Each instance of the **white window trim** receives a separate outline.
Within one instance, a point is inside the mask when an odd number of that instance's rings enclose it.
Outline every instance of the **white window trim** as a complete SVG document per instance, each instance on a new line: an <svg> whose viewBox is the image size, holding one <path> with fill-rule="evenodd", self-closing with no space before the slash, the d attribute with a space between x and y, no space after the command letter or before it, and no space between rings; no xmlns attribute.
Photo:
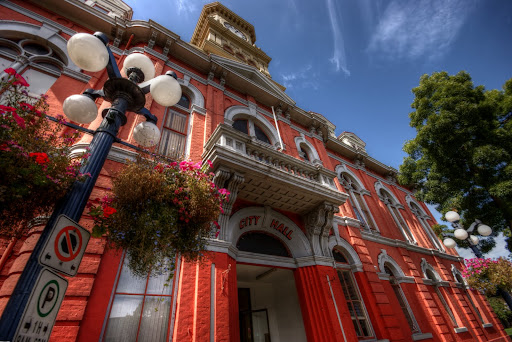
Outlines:
<svg viewBox="0 0 512 342"><path fill-rule="evenodd" d="M345 164L341 164L336 166L335 171L337 174L339 182L344 186L345 190L349 192L350 197L354 207L358 210L363 219L372 223L375 228L374 232L380 233L380 231L364 197L365 195L370 196L371 194L364 186L357 176L350 170L349 170ZM347 175L355 184L357 188L353 187L346 187L341 178L343 173ZM360 206L359 201L357 201L355 197L354 192L360 194L367 213L369 217L366 216ZM367 222L362 222L369 231L373 231L367 225Z"/></svg>
<svg viewBox="0 0 512 342"><path fill-rule="evenodd" d="M406 201L411 211L415 216L422 227L425 231L428 237L431 241L435 248L445 253L445 249L435 234L432 228L428 223L427 220L431 219L419 204L415 201L414 201L410 195L406 195Z"/></svg>
<svg viewBox="0 0 512 342"><path fill-rule="evenodd" d="M417 245L417 240L411 230L407 223L401 214L399 210L404 208L390 190L385 187L379 180L375 184L375 189L378 196L381 201L385 204L395 223L404 237L407 242ZM392 208L396 209L396 214L400 215L400 219L396 216ZM405 231L406 228L411 237L412 242ZM404 223L405 227L402 227L401 221ZM385 193L388 196L384 196Z"/></svg>

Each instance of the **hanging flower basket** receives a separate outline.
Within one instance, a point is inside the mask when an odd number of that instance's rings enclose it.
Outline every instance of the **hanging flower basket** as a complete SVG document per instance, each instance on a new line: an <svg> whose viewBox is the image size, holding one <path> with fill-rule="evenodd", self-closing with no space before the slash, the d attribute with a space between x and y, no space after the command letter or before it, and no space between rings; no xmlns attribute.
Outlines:
<svg viewBox="0 0 512 342"><path fill-rule="evenodd" d="M1 81L0 88L0 235L10 237L20 237L28 231L29 227L28 222L36 217L49 215L57 201L61 199L74 181L85 176L78 173L82 158L70 159L70 146L78 136L76 132L71 135L61 137L59 133L61 129L60 125L50 122L47 118L48 105L44 96L37 99L29 97L27 91L28 83L18 74L10 68L5 70L9 76L7 80Z"/></svg>
<svg viewBox="0 0 512 342"><path fill-rule="evenodd" d="M498 289L510 292L512 289L512 262L505 258L492 259L490 258L485 259L481 258L465 259L466 264L462 271L462 275L466 280L469 286L485 293L485 294L490 296L495 295Z"/></svg>
<svg viewBox="0 0 512 342"><path fill-rule="evenodd" d="M187 161L166 163L139 157L119 172L113 182L112 194L102 199L99 204L90 206L89 213L95 221L92 235L97 237L106 234L109 246L127 251L130 269L137 275L147 276L148 272L161 272L173 268L177 253L188 259L198 259L205 247L205 238L210 237L213 225L222 211L221 207L229 194L225 189L218 189L212 181L213 174L204 172L201 163L192 163Z"/></svg>

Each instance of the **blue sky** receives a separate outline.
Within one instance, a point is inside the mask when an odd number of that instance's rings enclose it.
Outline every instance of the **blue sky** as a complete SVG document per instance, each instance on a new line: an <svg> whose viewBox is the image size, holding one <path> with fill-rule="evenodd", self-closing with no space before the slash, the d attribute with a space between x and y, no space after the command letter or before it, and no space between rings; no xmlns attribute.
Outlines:
<svg viewBox="0 0 512 342"><path fill-rule="evenodd" d="M221 3L255 26L256 44L272 58L269 69L273 79L287 87L286 91L303 110L319 112L336 125L336 134L346 131L354 132L367 143L367 153L380 161L397 169L405 155L402 149L404 142L415 137L415 131L409 125L408 115L414 98L411 89L418 85L421 75L444 70L453 75L462 69L470 73L475 84L491 89L500 88L512 75L512 2L508 0L265 0L255 1L229 0ZM212 1L196 0L124 0L134 11L134 19L153 20L181 36L182 40L189 42L203 5Z"/></svg>

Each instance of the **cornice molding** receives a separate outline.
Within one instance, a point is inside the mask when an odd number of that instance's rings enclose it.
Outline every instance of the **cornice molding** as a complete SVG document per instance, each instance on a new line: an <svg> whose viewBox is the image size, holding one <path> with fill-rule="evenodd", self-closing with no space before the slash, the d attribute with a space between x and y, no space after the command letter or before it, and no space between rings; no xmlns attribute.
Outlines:
<svg viewBox="0 0 512 342"><path fill-rule="evenodd" d="M400 240L393 239L370 233L362 230L361 233L363 239L373 242L388 246L402 248L412 251L427 255L434 255L444 259L460 262L464 259L459 256L455 256L444 253L437 250L422 247L410 244L404 241Z"/></svg>
<svg viewBox="0 0 512 342"><path fill-rule="evenodd" d="M31 11L23 7L13 3L7 0L0 1L0 5L10 9L30 18L54 27L68 35L73 35L77 32L65 26L55 22L41 15Z"/></svg>

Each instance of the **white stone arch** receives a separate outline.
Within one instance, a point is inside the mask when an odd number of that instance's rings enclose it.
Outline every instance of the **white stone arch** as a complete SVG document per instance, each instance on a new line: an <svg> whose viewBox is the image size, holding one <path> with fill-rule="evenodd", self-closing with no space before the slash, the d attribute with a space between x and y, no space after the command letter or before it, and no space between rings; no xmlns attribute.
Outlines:
<svg viewBox="0 0 512 342"><path fill-rule="evenodd" d="M378 259L379 268L381 273L386 273L384 267L387 264L391 269L396 279L406 277L405 273L403 271L399 265L392 257L388 255L386 250L382 249L381 248L381 253L379 254Z"/></svg>
<svg viewBox="0 0 512 342"><path fill-rule="evenodd" d="M357 271L358 272L363 271L363 265L357 253L351 245L347 241L340 237L330 236L328 243L328 248L334 263L334 257L332 251L336 248L343 252L343 255L346 256L353 271Z"/></svg>
<svg viewBox="0 0 512 342"><path fill-rule="evenodd" d="M311 163L316 164L322 164L322 163L318 154L318 153L315 148L305 137L303 133L301 133L301 135L297 137L294 138L295 143L298 151L301 151L301 144L303 144L305 151L308 155Z"/></svg>
<svg viewBox="0 0 512 342"><path fill-rule="evenodd" d="M179 84L181 85L182 91L185 94L189 97L191 105L191 109L192 111L194 105L195 106L200 107L202 110L204 107L204 97L202 93L201 93L199 89L189 82L189 77L185 77L184 79L178 79Z"/></svg>
<svg viewBox="0 0 512 342"><path fill-rule="evenodd" d="M339 180L341 178L341 174L344 173L348 174L356 184L360 192L366 195L370 195L370 193L364 186L364 185L359 178L354 173L354 172L349 169L346 165L347 164L339 164L335 167L335 171Z"/></svg>
<svg viewBox="0 0 512 342"><path fill-rule="evenodd" d="M429 270L433 273L436 282L440 282L443 280L442 279L438 273L431 264L428 263L425 258L422 258L420 263L423 274L425 279L429 279L427 275L427 270Z"/></svg>
<svg viewBox="0 0 512 342"><path fill-rule="evenodd" d="M265 133L271 142L272 145L276 145L279 141L278 137L278 133L276 129L264 116L257 112L256 106L252 106L248 107L239 105L237 106L232 106L227 109L224 114L224 120L226 124L232 125L236 119L247 119L250 121L256 122L258 125ZM250 132L250 135L252 136L255 134Z"/></svg>
<svg viewBox="0 0 512 342"><path fill-rule="evenodd" d="M40 25L42 26L16 21L4 20L0 22L0 37L5 38L14 38L18 39L23 38L29 38L51 47L59 56L63 60L66 67L75 71L80 71L80 68L75 65L71 60L67 52L67 40L59 35L59 31L58 29L48 25Z"/></svg>
<svg viewBox="0 0 512 342"><path fill-rule="evenodd" d="M277 212L268 207L250 207L237 211L229 220L225 236L232 246L236 248L237 242L242 235L249 232L262 232L270 235L282 242L287 248L293 258L299 258L314 255L309 242L305 235L301 230L294 222L284 215ZM276 229L282 225L283 230L287 227L286 234ZM276 220L278 223L273 225Z"/></svg>
<svg viewBox="0 0 512 342"><path fill-rule="evenodd" d="M418 202L408 194L407 194L405 198L406 202L411 210L414 211L413 205L414 205L421 211L417 214L419 214L427 219L430 219L430 217Z"/></svg>
<svg viewBox="0 0 512 342"><path fill-rule="evenodd" d="M377 194L382 201L383 198L381 194L382 191L386 192L393 201L395 205L402 207L403 207L398 199L393 193L392 191L383 185L381 181L376 181L375 184L375 189Z"/></svg>
<svg viewBox="0 0 512 342"><path fill-rule="evenodd" d="M456 283L466 286L467 286L467 283L459 269L457 269L455 265L451 264L451 271L454 279ZM457 275L461 277L459 278L462 279L462 283L457 279Z"/></svg>

